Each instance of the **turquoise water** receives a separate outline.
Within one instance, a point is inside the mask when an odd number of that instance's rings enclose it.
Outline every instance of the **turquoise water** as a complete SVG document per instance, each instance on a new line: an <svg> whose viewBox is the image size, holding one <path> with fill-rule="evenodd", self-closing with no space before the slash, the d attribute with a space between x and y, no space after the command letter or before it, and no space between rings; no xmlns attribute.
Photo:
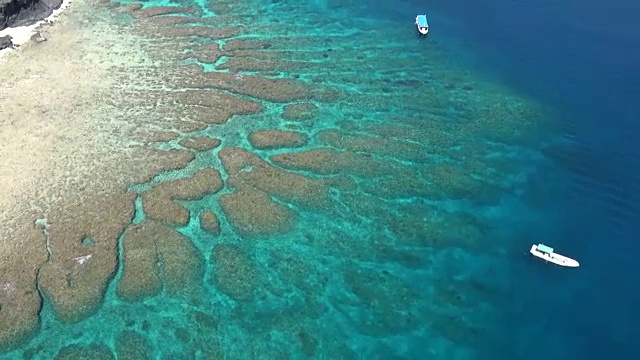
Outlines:
<svg viewBox="0 0 640 360"><path fill-rule="evenodd" d="M571 293L562 284L577 279L576 272L555 270L525 255L532 243L551 238L554 246L564 250L557 225L566 219L562 209L549 203L565 191L568 179L547 156L549 147L564 143L556 110L474 68L474 54L457 39L435 30L427 38L418 37L411 20L371 13L366 6L287 1L145 2L144 9L160 6L194 7L187 24L158 26L159 36L195 24L215 28L243 26L243 33L218 40L204 37L180 41L187 55L181 65L201 67L207 73L232 73L219 82L202 80L207 75L183 81L206 84L196 90L219 93L260 104L259 113L234 116L225 123L212 125L189 135L221 140L221 145L198 153L188 168L161 174L149 184L131 184L130 190L138 195L135 218L119 241L119 270L106 289L103 303L95 315L69 325L56 320L50 301L44 300L41 329L32 340L2 355L7 358L178 359L445 359L524 358L571 359L576 350L563 344L563 335L545 328L545 322L523 318L549 294L534 295L538 284L545 282L559 301L570 302ZM190 212L184 223L173 222L182 210L170 207L150 216L145 195L154 184L184 178L206 168L218 170L225 183L221 190L173 201ZM219 220L220 232L203 230L202 211L212 211ZM217 43L226 52L214 62L204 63L206 43ZM262 129L295 131L296 140L278 141L279 132L256 137ZM554 354L547 354L533 339L554 345ZM176 140L157 146L164 149L180 147ZM300 106L303 114L293 115L291 105ZM141 236L147 231L158 231L148 238ZM283 81L259 82L258 77Z"/></svg>

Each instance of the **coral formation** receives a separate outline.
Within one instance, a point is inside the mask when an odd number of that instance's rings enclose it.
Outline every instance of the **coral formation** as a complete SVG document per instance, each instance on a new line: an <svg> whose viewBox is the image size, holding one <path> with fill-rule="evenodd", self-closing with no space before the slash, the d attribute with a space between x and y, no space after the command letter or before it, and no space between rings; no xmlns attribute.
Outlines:
<svg viewBox="0 0 640 360"><path fill-rule="evenodd" d="M295 148L303 146L307 141L307 137L302 133L293 131L275 130L260 130L252 132L249 136L249 141L254 148L259 149Z"/></svg>
<svg viewBox="0 0 640 360"><path fill-rule="evenodd" d="M215 235L220 235L220 222L217 216L213 212L209 211L204 211L199 214L200 222L200 226L205 230Z"/></svg>
<svg viewBox="0 0 640 360"><path fill-rule="evenodd" d="M252 299L259 285L258 273L250 259L241 249L234 245L230 244L217 244L214 249L211 258L213 263L214 273L213 275L216 286L222 291L234 299L240 301Z"/></svg>
<svg viewBox="0 0 640 360"><path fill-rule="evenodd" d="M157 220L172 225L179 226L183 226L188 223L190 216L188 210L174 202L174 200L190 200L199 199L209 193L215 193L222 189L223 184L219 171L212 169L204 169L197 172L190 177L157 184L149 191L142 196L145 214L151 219Z"/></svg>
<svg viewBox="0 0 640 360"><path fill-rule="evenodd" d="M231 193L222 195L219 200L226 217L235 229L237 231L244 236L251 237L285 232L292 227L295 215L292 211L270 199L268 195L250 187L242 187Z"/></svg>
<svg viewBox="0 0 640 360"><path fill-rule="evenodd" d="M116 346L116 352L118 360L142 360L153 359L153 348L147 339L141 334L134 331L122 331L117 339Z"/></svg>
<svg viewBox="0 0 640 360"><path fill-rule="evenodd" d="M217 147L221 144L221 140L207 137L193 137L191 138L185 138L180 141L179 144L184 147L199 151L205 151L210 150Z"/></svg>
<svg viewBox="0 0 640 360"><path fill-rule="evenodd" d="M281 116L284 120L301 121L308 120L312 119L316 117L318 113L318 108L316 105L309 103L298 103L294 104L288 104L284 106L283 112Z"/></svg>
<svg viewBox="0 0 640 360"><path fill-rule="evenodd" d="M106 345L99 343L95 343L86 346L78 345L71 345L63 347L58 353L54 360L114 360L115 358L111 350Z"/></svg>
<svg viewBox="0 0 640 360"><path fill-rule="evenodd" d="M202 255L185 236L170 228L151 221L146 221L139 224L129 227L123 240L124 256L124 267L117 291L120 297L127 300L138 300L158 294L163 288L170 294L183 295L198 288L204 269L204 260Z"/></svg>

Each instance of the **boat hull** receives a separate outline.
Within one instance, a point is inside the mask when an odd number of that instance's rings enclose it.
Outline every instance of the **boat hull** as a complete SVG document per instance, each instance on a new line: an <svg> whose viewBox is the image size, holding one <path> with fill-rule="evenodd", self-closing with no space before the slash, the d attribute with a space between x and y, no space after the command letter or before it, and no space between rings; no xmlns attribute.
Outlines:
<svg viewBox="0 0 640 360"><path fill-rule="evenodd" d="M558 254L554 253L550 254L542 252L538 250L535 244L531 246L530 252L531 254L548 262L550 262L560 266L569 267L579 267L579 262L575 260L565 256Z"/></svg>

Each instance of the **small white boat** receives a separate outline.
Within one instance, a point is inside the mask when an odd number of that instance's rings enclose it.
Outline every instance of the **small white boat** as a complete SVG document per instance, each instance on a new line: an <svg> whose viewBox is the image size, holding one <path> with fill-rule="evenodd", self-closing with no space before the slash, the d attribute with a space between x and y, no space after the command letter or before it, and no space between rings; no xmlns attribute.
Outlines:
<svg viewBox="0 0 640 360"><path fill-rule="evenodd" d="M534 245L533 244L531 248L530 253L535 256L544 260L561 266L570 267L579 267L579 262L575 260L565 256L555 253L553 248L550 247L543 244Z"/></svg>
<svg viewBox="0 0 640 360"><path fill-rule="evenodd" d="M415 24L416 24L418 32L423 35L427 34L429 30L429 27L426 15L418 15L416 18Z"/></svg>

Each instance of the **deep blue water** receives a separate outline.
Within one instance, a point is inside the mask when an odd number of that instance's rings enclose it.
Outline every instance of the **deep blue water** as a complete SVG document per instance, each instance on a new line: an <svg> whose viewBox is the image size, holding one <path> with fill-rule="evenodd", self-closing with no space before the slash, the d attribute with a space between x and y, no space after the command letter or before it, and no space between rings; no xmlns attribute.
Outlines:
<svg viewBox="0 0 640 360"><path fill-rule="evenodd" d="M518 289L510 300L513 309L511 326L518 327L544 318L544 326L530 334L529 343L523 342L523 348L538 342L550 341L551 346L533 346L547 355L536 352L521 358L570 358L549 354L564 349L571 358L594 359L611 356L628 359L638 357L637 344L640 339L640 315L635 306L640 300L640 284L635 257L640 250L638 239L640 232L640 133L638 96L640 92L640 30L636 26L640 5L631 1L550 1L502 0L492 1L436 0L427 2L406 0L396 2L370 1L372 11L385 17L407 18L416 13L428 12L433 34L445 33L456 38L457 45L473 52L472 66L551 106L559 113L565 135L572 145L556 155L557 164L565 171L569 181L561 186L564 190L547 200L546 206L558 210L549 212L551 227L546 233L529 234L534 242L538 234L542 239L550 233L555 236L547 242L560 243L582 260L578 274L567 274L563 270L524 267L513 273Z"/></svg>
<svg viewBox="0 0 640 360"><path fill-rule="evenodd" d="M405 5L406 12L432 9L456 20L456 32L475 53L477 66L555 108L561 117L567 138L573 142L572 151L558 155L558 164L570 174L565 192L548 203L567 216L554 224L556 238L548 241L560 243L581 259L582 266L576 274L567 274L563 270L535 268L518 273L521 292L514 294L513 301L527 304L528 310L514 318L514 327L533 318L546 319L545 332L534 333L530 341L551 341L551 347L540 345L540 351L553 353L556 347L570 348L571 358L592 359L611 357L629 359L638 357L637 343L640 339L639 313L635 307L640 299L640 284L635 257L640 250L638 239L640 219L640 145L639 103L637 99L640 90L640 30L636 26L640 5L630 1L536 1L508 0L486 1L437 0L427 3L414 1ZM544 358L537 354L527 358ZM567 293L556 297L558 291Z"/></svg>

